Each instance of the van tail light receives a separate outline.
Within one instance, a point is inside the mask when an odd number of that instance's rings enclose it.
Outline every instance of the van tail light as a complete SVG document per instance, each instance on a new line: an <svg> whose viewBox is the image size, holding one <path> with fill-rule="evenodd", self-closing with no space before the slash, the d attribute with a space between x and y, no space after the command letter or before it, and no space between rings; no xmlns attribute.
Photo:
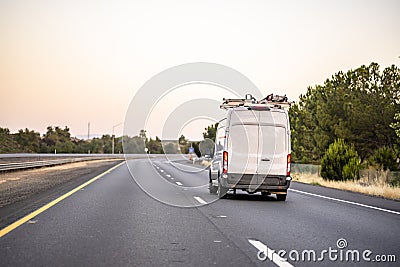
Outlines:
<svg viewBox="0 0 400 267"><path fill-rule="evenodd" d="M229 152L225 151L223 153L223 173L227 173L228 171L228 153Z"/></svg>
<svg viewBox="0 0 400 267"><path fill-rule="evenodd" d="M290 176L291 166L291 154L288 154L287 157L287 161L286 176L288 177Z"/></svg>

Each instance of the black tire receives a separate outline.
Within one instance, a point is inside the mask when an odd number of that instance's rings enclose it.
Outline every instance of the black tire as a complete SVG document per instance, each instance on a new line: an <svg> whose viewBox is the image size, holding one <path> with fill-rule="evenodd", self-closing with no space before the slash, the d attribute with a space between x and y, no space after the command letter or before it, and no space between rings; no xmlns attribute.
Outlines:
<svg viewBox="0 0 400 267"><path fill-rule="evenodd" d="M217 192L218 198L223 199L227 198L227 193L228 189L222 186L222 185L218 179L218 185Z"/></svg>
<svg viewBox="0 0 400 267"><path fill-rule="evenodd" d="M209 169L209 193L212 194L216 194L218 189L217 187L213 185L212 180L212 176L211 169Z"/></svg>
<svg viewBox="0 0 400 267"><path fill-rule="evenodd" d="M265 197L271 195L271 193L269 192L261 192L261 195Z"/></svg>
<svg viewBox="0 0 400 267"><path fill-rule="evenodd" d="M286 201L287 194L277 194L276 197L278 201Z"/></svg>
<svg viewBox="0 0 400 267"><path fill-rule="evenodd" d="M216 194L218 190L218 187L215 186L211 183L209 183L209 193L212 194Z"/></svg>

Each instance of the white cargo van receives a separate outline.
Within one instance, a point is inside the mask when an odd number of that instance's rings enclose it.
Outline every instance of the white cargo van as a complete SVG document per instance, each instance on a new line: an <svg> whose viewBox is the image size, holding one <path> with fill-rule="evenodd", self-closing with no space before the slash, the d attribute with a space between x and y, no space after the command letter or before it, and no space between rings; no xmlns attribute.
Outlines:
<svg viewBox="0 0 400 267"><path fill-rule="evenodd" d="M291 180L290 173L291 150L290 135L290 129L288 113L283 107L288 102L274 102L265 100L256 101L250 96L246 96L246 99L227 99L221 106L228 110L227 117L220 121L217 129L214 154L209 173L210 183L209 187L210 193L217 193L220 198L224 198L229 190L242 190L252 194L258 192L264 195L276 194L278 201L285 201Z"/></svg>

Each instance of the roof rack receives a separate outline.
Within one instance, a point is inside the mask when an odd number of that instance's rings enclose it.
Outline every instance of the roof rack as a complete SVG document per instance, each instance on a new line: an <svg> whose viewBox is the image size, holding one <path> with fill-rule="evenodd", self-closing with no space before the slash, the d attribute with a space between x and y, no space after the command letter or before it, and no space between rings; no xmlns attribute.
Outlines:
<svg viewBox="0 0 400 267"><path fill-rule="evenodd" d="M251 109L254 108L269 108L286 109L290 108L290 107L293 102L289 102L286 95L282 96L271 94L264 98L258 101L250 94L246 94L244 99L227 99L223 98L223 102L220 106L221 109L226 109L240 107L247 107Z"/></svg>

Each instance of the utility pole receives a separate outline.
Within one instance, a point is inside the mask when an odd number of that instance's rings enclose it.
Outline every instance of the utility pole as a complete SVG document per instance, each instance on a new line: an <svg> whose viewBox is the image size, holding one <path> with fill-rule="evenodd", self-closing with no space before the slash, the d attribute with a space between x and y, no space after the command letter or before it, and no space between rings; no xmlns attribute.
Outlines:
<svg viewBox="0 0 400 267"><path fill-rule="evenodd" d="M87 138L89 141L90 135L90 122L88 122L88 133Z"/></svg>
<svg viewBox="0 0 400 267"><path fill-rule="evenodd" d="M124 123L122 123L122 122L118 124L113 126L112 135L112 154L114 154L115 137L114 131L115 129L115 127L119 126Z"/></svg>

